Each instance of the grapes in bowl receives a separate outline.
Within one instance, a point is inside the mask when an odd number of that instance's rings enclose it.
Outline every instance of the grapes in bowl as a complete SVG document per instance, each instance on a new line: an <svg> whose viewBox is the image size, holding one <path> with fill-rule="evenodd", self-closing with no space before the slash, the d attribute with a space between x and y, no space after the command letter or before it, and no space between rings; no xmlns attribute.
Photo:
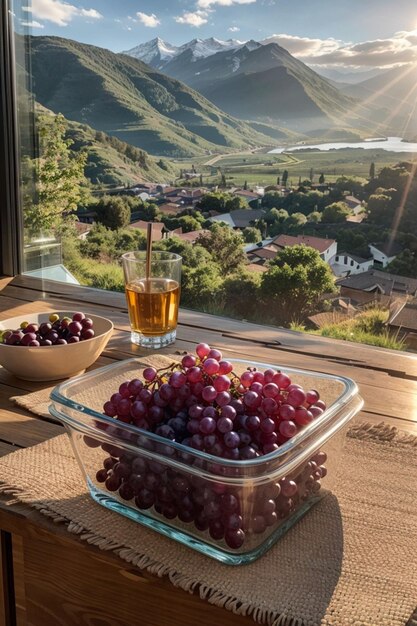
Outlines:
<svg viewBox="0 0 417 626"><path fill-rule="evenodd" d="M223 359L219 350L200 343L196 353L183 356L180 362L151 366L132 359L84 375L58 386L52 393L51 413L65 424L93 498L101 504L225 563L237 564L250 562L262 554L333 487L347 424L362 404L355 383L346 378L253 362Z"/></svg>
<svg viewBox="0 0 417 626"><path fill-rule="evenodd" d="M105 347L113 331L113 325L111 321L103 317L95 315L87 315L82 312L57 311L57 312L36 313L7 319L0 323L0 365L19 378L35 381L57 380L70 377L83 372L88 367L93 364Z"/></svg>

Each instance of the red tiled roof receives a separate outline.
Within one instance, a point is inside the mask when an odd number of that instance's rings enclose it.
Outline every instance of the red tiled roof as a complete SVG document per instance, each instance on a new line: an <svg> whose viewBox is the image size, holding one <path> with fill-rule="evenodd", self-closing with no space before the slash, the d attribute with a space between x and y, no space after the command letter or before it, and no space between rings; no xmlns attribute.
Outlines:
<svg viewBox="0 0 417 626"><path fill-rule="evenodd" d="M166 228L162 222L153 222L153 240L156 241L160 240L164 237L162 231ZM148 222L140 220L132 223L128 226L134 229L138 229L142 231L147 231ZM182 227L177 229L169 232L169 234L182 234Z"/></svg>
<svg viewBox="0 0 417 626"><path fill-rule="evenodd" d="M315 249L320 253L326 252L331 245L335 243L335 240L310 236L299 235L295 237L295 236L284 235L280 235L274 239L272 243L282 248L290 246L303 244L311 247Z"/></svg>
<svg viewBox="0 0 417 626"><path fill-rule="evenodd" d="M208 230L201 229L203 230L192 231L185 233L183 233L179 234L175 233L180 239L184 241L188 241L189 243L193 243L197 240L200 235L208 234L211 232Z"/></svg>
<svg viewBox="0 0 417 626"><path fill-rule="evenodd" d="M167 215L175 215L185 209L184 208L184 207L172 202L167 202L169 203L165 203L158 206L158 211Z"/></svg>
<svg viewBox="0 0 417 626"><path fill-rule="evenodd" d="M389 321L389 326L406 329L414 331L417 331L417 303L410 303L403 306Z"/></svg>
<svg viewBox="0 0 417 626"><path fill-rule="evenodd" d="M277 256L277 251L272 250L265 248L261 248L253 250L248 254L261 258L266 259L273 259Z"/></svg>
<svg viewBox="0 0 417 626"><path fill-rule="evenodd" d="M260 195L258 193L250 191L251 190L237 190L232 193L235 195L246 197L254 199L259 199L260 197Z"/></svg>

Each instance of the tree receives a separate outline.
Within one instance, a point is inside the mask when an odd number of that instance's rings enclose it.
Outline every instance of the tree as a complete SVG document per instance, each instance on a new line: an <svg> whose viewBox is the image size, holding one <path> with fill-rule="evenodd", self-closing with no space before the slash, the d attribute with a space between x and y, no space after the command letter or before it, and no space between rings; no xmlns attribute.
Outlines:
<svg viewBox="0 0 417 626"><path fill-rule="evenodd" d="M242 234L243 238L246 243L256 243L261 241L262 240L262 236L261 232L258 228L252 227L245 227L247 228L243 229Z"/></svg>
<svg viewBox="0 0 417 626"><path fill-rule="evenodd" d="M305 225L307 222L307 218L304 214L299 212L296 212L292 214L285 220L285 224L286 226L290 226L299 227Z"/></svg>
<svg viewBox="0 0 417 626"><path fill-rule="evenodd" d="M284 170L282 176L282 184L285 188L286 187L288 179L288 170Z"/></svg>
<svg viewBox="0 0 417 626"><path fill-rule="evenodd" d="M313 310L320 296L324 293L335 291L334 281L330 267L326 262L322 260L318 251L305 245L296 245L287 247L280 251L270 265L267 271L261 276L261 293L265 304L269 304L268 310L273 311L277 322L287 324L293 321L300 321Z"/></svg>
<svg viewBox="0 0 417 626"><path fill-rule="evenodd" d="M324 173L321 173L319 179L319 184L324 184L325 180L325 178Z"/></svg>
<svg viewBox="0 0 417 626"><path fill-rule="evenodd" d="M227 193L211 192L203 195L200 199L196 206L199 210L203 212L216 211L221 213L248 207L245 199Z"/></svg>
<svg viewBox="0 0 417 626"><path fill-rule="evenodd" d="M310 181L313 182L314 176L314 171L312 167L310 168L309 177Z"/></svg>
<svg viewBox="0 0 417 626"><path fill-rule="evenodd" d="M416 251L412 251L408 249L404 249L387 267L386 270L391 273L414 278L417 278L417 256Z"/></svg>
<svg viewBox="0 0 417 626"><path fill-rule="evenodd" d="M218 266L214 262L209 262L193 268L187 266L183 267L181 286L181 300L183 305L203 310L208 308L211 312L216 301L221 295L222 278L220 274Z"/></svg>
<svg viewBox="0 0 417 626"><path fill-rule="evenodd" d="M62 115L50 116L45 115L38 118L40 145L40 157L27 166L37 169L37 183L35 197L35 201L27 202L24 215L24 223L30 237L49 232L60 233L65 224L71 221L73 213L85 196L82 184L86 185L86 180L84 174L84 167L86 163L86 153L82 151L76 152L71 150L74 141L66 138L66 121Z"/></svg>
<svg viewBox="0 0 417 626"><path fill-rule="evenodd" d="M224 173L222 173L221 176L221 186L225 188L227 185L226 177Z"/></svg>
<svg viewBox="0 0 417 626"><path fill-rule="evenodd" d="M280 193L276 191L268 191L263 195L261 202L262 207L270 209L274 208L278 208L281 206L283 199Z"/></svg>
<svg viewBox="0 0 417 626"><path fill-rule="evenodd" d="M346 221L346 217L349 215L350 211L347 205L343 202L334 202L325 208L322 213L322 223L338 223Z"/></svg>
<svg viewBox="0 0 417 626"><path fill-rule="evenodd" d="M129 203L123 196L103 196L98 202L96 206L97 217L97 221L112 230L116 230L125 227L130 224L131 211Z"/></svg>
<svg viewBox="0 0 417 626"><path fill-rule="evenodd" d="M243 189L246 190L248 189L248 185L246 179L244 183Z"/></svg>
<svg viewBox="0 0 417 626"><path fill-rule="evenodd" d="M236 210L248 208L247 202L244 198L237 196L228 196L225 200L225 205L224 207L226 212L230 212Z"/></svg>
<svg viewBox="0 0 417 626"><path fill-rule="evenodd" d="M203 186L203 176L204 175L200 174L200 186Z"/></svg>
<svg viewBox="0 0 417 626"><path fill-rule="evenodd" d="M213 224L210 228L210 232L202 234L198 239L198 244L205 248L212 256L219 266L223 274L226 275L236 271L246 260L242 245L243 241L241 234L233 230L228 226L223 226L219 224Z"/></svg>
<svg viewBox="0 0 417 626"><path fill-rule="evenodd" d="M318 211L314 211L307 215L307 221L313 223L317 223L321 222L322 217L322 213L321 213Z"/></svg>
<svg viewBox="0 0 417 626"><path fill-rule="evenodd" d="M247 319L250 318L259 320L260 315L259 304L261 275L256 272L242 271L226 278L223 284L223 288L225 303L225 309L227 313Z"/></svg>
<svg viewBox="0 0 417 626"><path fill-rule="evenodd" d="M373 161L370 166L369 175L370 180L373 180L375 177L375 164Z"/></svg>
<svg viewBox="0 0 417 626"><path fill-rule="evenodd" d="M369 222L389 227L391 226L395 211L395 207L391 195L389 195L388 190L382 190L386 193L376 193L369 196L367 206Z"/></svg>
<svg viewBox="0 0 417 626"><path fill-rule="evenodd" d="M280 176L278 176L277 179L277 186L280 186Z"/></svg>

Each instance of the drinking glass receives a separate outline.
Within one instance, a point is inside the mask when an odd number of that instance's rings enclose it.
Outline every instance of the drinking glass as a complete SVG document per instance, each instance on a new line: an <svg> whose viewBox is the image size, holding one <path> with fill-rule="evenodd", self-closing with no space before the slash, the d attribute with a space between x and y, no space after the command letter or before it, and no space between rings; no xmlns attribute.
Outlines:
<svg viewBox="0 0 417 626"><path fill-rule="evenodd" d="M162 251L151 251L150 275L147 279L146 264L146 251L135 251L126 253L122 257L125 285L125 289L131 329L131 339L132 343L148 348L157 349L169 345L175 341L178 316L182 257L173 253Z"/></svg>

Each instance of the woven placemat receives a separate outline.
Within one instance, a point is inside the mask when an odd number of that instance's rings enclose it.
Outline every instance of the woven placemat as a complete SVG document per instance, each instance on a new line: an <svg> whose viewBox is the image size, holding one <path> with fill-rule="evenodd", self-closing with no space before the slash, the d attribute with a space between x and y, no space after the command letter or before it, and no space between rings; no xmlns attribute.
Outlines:
<svg viewBox="0 0 417 626"><path fill-rule="evenodd" d="M262 558L248 566L230 567L219 563L101 507L90 498L66 435L57 437L37 446L16 452L0 459L0 492L35 508L56 521L64 523L69 531L104 550L112 550L127 562L161 576L167 576L175 586L196 593L210 602L239 614L251 615L256 622L276 626L405 626L417 604L417 494L417 438L402 435L395 428L362 424L351 429L340 464L341 478L336 492L323 499Z"/></svg>

